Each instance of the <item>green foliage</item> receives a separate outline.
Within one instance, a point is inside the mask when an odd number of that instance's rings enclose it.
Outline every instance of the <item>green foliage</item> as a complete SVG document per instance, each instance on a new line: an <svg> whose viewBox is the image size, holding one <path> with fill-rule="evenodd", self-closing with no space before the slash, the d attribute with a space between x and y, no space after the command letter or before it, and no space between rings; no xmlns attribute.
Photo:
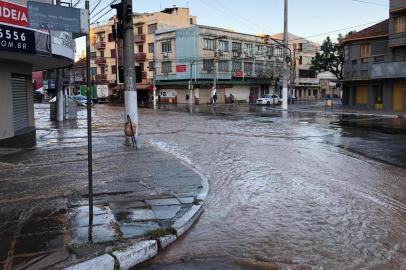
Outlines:
<svg viewBox="0 0 406 270"><path fill-rule="evenodd" d="M176 234L176 232L171 228L161 228L159 229L149 230L145 232L145 236L152 240L155 240L166 235L172 234Z"/></svg>
<svg viewBox="0 0 406 270"><path fill-rule="evenodd" d="M337 43L333 43L328 36L321 46L321 53L317 53L315 57L312 60L312 69L318 72L324 72L328 71L335 75L340 82L343 78L344 53L343 48ZM339 41L343 38L339 35Z"/></svg>

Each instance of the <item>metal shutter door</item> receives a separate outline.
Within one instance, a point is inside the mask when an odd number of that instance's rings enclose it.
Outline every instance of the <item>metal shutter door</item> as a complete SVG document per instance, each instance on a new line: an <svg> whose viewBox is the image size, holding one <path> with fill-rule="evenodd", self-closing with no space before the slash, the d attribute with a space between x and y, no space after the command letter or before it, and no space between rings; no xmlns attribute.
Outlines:
<svg viewBox="0 0 406 270"><path fill-rule="evenodd" d="M210 102L211 89L199 89L199 104L205 104Z"/></svg>
<svg viewBox="0 0 406 270"><path fill-rule="evenodd" d="M27 93L26 78L22 77L12 76L11 81L12 90L13 96L13 116L14 130L16 134L20 130L28 127L28 110Z"/></svg>

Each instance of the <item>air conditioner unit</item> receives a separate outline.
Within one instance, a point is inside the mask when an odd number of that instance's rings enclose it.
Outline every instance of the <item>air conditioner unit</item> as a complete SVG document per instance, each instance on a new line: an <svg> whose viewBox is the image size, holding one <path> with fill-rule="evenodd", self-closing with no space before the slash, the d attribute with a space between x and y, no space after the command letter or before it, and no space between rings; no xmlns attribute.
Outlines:
<svg viewBox="0 0 406 270"><path fill-rule="evenodd" d="M164 52L163 55L164 58L168 58L168 53L166 52Z"/></svg>

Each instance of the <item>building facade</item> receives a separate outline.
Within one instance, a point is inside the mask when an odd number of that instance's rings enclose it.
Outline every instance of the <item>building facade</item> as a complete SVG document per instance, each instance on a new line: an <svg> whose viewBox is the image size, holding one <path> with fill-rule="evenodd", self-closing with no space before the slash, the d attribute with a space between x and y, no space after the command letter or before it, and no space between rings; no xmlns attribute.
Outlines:
<svg viewBox="0 0 406 270"><path fill-rule="evenodd" d="M142 82L137 84L137 87L139 99L144 99L153 90L152 85L153 75L152 68L154 49L154 35L157 30L170 29L174 29L188 27L196 23L196 17L190 15L188 8L173 7L165 9L159 12L139 14L135 13L133 18L134 26L134 57L137 65L141 67ZM123 89L123 86L119 84L118 79L119 66L122 66L122 44L116 42L113 37L112 26L116 25L116 18L114 17L106 23L95 27L92 30L93 35L92 42L91 63L93 80L97 84L108 85L111 92L118 90Z"/></svg>
<svg viewBox="0 0 406 270"><path fill-rule="evenodd" d="M390 3L390 10L389 19L358 32L352 34L346 37L342 42L345 53L343 100L344 104L350 107L358 109L369 109L402 112L406 112L406 1L392 0Z"/></svg>
<svg viewBox="0 0 406 270"><path fill-rule="evenodd" d="M236 102L253 102L261 95L275 92L275 85L280 75L282 64L282 48L274 43L270 44L264 41L264 37L239 33L229 30L206 26L196 25L188 28L166 31L157 31L155 38L155 62L156 80L158 87L158 98L161 103L187 103L186 95L189 95L193 102L200 104L210 103L213 92L213 85L216 80L217 103L230 103L230 93Z"/></svg>
<svg viewBox="0 0 406 270"><path fill-rule="evenodd" d="M0 1L0 7L6 6L14 15L17 11L25 16L13 16L9 17L4 13L0 13L0 25L4 35L0 35L0 142L0 146L11 147L30 147L35 145L36 137L33 100L33 85L32 72L48 69L61 68L69 66L73 63L74 53L72 34L64 32L54 31L45 32L30 28L27 20L28 16L26 1ZM40 1L51 3L53 1Z"/></svg>
<svg viewBox="0 0 406 270"><path fill-rule="evenodd" d="M290 79L290 85L294 86L291 91L292 95L299 99L316 99L321 98L321 93L319 87L319 81L316 72L311 69L311 61L320 50L320 45L304 38L288 33L289 47L293 61L293 65L290 67L293 69L293 73ZM283 41L283 32L272 36L273 39Z"/></svg>

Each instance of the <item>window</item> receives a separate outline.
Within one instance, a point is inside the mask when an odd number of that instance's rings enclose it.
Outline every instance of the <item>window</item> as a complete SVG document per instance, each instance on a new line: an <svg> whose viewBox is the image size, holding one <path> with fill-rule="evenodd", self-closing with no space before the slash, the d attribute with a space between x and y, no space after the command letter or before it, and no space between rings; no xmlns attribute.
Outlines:
<svg viewBox="0 0 406 270"><path fill-rule="evenodd" d="M361 56L362 60L363 58L367 58L371 57L371 45L369 44L362 44L360 47L361 52Z"/></svg>
<svg viewBox="0 0 406 270"><path fill-rule="evenodd" d="M172 72L172 62L170 61L165 61L163 62L162 63L162 73L168 73Z"/></svg>
<svg viewBox="0 0 406 270"><path fill-rule="evenodd" d="M242 47L241 43L235 42L233 42L232 45L232 51L234 52L241 53Z"/></svg>
<svg viewBox="0 0 406 270"><path fill-rule="evenodd" d="M374 99L375 101L374 108L379 110L382 109L383 109L383 86L381 85L374 85L373 87Z"/></svg>
<svg viewBox="0 0 406 270"><path fill-rule="evenodd" d="M171 52L171 41L165 41L161 43L161 51L164 52Z"/></svg>
<svg viewBox="0 0 406 270"><path fill-rule="evenodd" d="M275 56L280 56L278 57L283 56L283 51L282 47L276 47L275 52Z"/></svg>
<svg viewBox="0 0 406 270"><path fill-rule="evenodd" d="M265 48L264 50L265 46L261 45L256 45L256 52L259 54L265 53Z"/></svg>
<svg viewBox="0 0 406 270"><path fill-rule="evenodd" d="M300 56L299 59L299 65L311 65L311 62L313 58L308 56Z"/></svg>
<svg viewBox="0 0 406 270"><path fill-rule="evenodd" d="M105 74L105 68L106 67L102 66L100 68L100 74Z"/></svg>
<svg viewBox="0 0 406 270"><path fill-rule="evenodd" d="M143 45L138 45L138 52L141 53L143 52Z"/></svg>
<svg viewBox="0 0 406 270"><path fill-rule="evenodd" d="M113 35L114 34L110 33L108 35L108 42L113 42L114 40Z"/></svg>
<svg viewBox="0 0 406 270"><path fill-rule="evenodd" d="M213 69L214 64L213 59L204 59L203 62L203 70L208 71L212 71Z"/></svg>
<svg viewBox="0 0 406 270"><path fill-rule="evenodd" d="M115 49L111 49L110 51L111 55L112 58L116 58L116 50Z"/></svg>
<svg viewBox="0 0 406 270"><path fill-rule="evenodd" d="M232 64L232 70L234 71L238 71L242 70L242 62L238 61L233 61Z"/></svg>
<svg viewBox="0 0 406 270"><path fill-rule="evenodd" d="M222 60L218 62L218 70L221 72L229 72L229 61Z"/></svg>
<svg viewBox="0 0 406 270"><path fill-rule="evenodd" d="M194 24L193 18L190 18L190 24Z"/></svg>
<svg viewBox="0 0 406 270"><path fill-rule="evenodd" d="M394 20L394 32L397 33L401 33L406 32L406 15L400 15L402 16L395 17Z"/></svg>
<svg viewBox="0 0 406 270"><path fill-rule="evenodd" d="M395 48L393 51L393 61L405 61L406 59L406 49L402 48Z"/></svg>
<svg viewBox="0 0 406 270"><path fill-rule="evenodd" d="M111 65L112 73L113 74L117 74L117 67L118 66L114 65L112 67Z"/></svg>
<svg viewBox="0 0 406 270"><path fill-rule="evenodd" d="M245 43L245 48L246 52L253 52L253 44L249 43Z"/></svg>
<svg viewBox="0 0 406 270"><path fill-rule="evenodd" d="M153 71L154 69L154 63L155 62L151 61L148 63L148 67L149 71Z"/></svg>
<svg viewBox="0 0 406 270"><path fill-rule="evenodd" d="M148 43L148 52L150 53L154 53L154 43Z"/></svg>
<svg viewBox="0 0 406 270"><path fill-rule="evenodd" d="M139 34L143 34L143 30L142 26L138 26L140 27L137 27L137 33Z"/></svg>
<svg viewBox="0 0 406 270"><path fill-rule="evenodd" d="M144 63L139 63L140 69L142 71L144 71Z"/></svg>
<svg viewBox="0 0 406 270"><path fill-rule="evenodd" d="M100 51L100 57L104 57L104 51Z"/></svg>
<svg viewBox="0 0 406 270"><path fill-rule="evenodd" d="M152 24L148 25L148 34L155 34L156 31L158 27L159 26L155 23L156 24Z"/></svg>
<svg viewBox="0 0 406 270"><path fill-rule="evenodd" d="M263 67L263 63L261 62L256 62L255 65L255 71L256 73L261 72Z"/></svg>
<svg viewBox="0 0 406 270"><path fill-rule="evenodd" d="M96 57L96 52L91 52L90 55L91 59L95 59Z"/></svg>
<svg viewBox="0 0 406 270"><path fill-rule="evenodd" d="M316 74L315 71L311 70L306 70L300 69L299 72L299 78L316 78Z"/></svg>
<svg viewBox="0 0 406 270"><path fill-rule="evenodd" d="M219 43L219 50L221 51L228 52L229 50L229 43L228 41L220 40Z"/></svg>
<svg viewBox="0 0 406 270"><path fill-rule="evenodd" d="M203 41L204 42L203 49L208 50L214 50L214 44L215 40L211 39L208 39L204 38Z"/></svg>
<svg viewBox="0 0 406 270"><path fill-rule="evenodd" d="M245 62L244 65L244 71L245 73L252 72L253 70L253 63L251 62Z"/></svg>
<svg viewBox="0 0 406 270"><path fill-rule="evenodd" d="M349 59L349 46L347 45L346 47L345 45L344 52L345 61L348 61Z"/></svg>

